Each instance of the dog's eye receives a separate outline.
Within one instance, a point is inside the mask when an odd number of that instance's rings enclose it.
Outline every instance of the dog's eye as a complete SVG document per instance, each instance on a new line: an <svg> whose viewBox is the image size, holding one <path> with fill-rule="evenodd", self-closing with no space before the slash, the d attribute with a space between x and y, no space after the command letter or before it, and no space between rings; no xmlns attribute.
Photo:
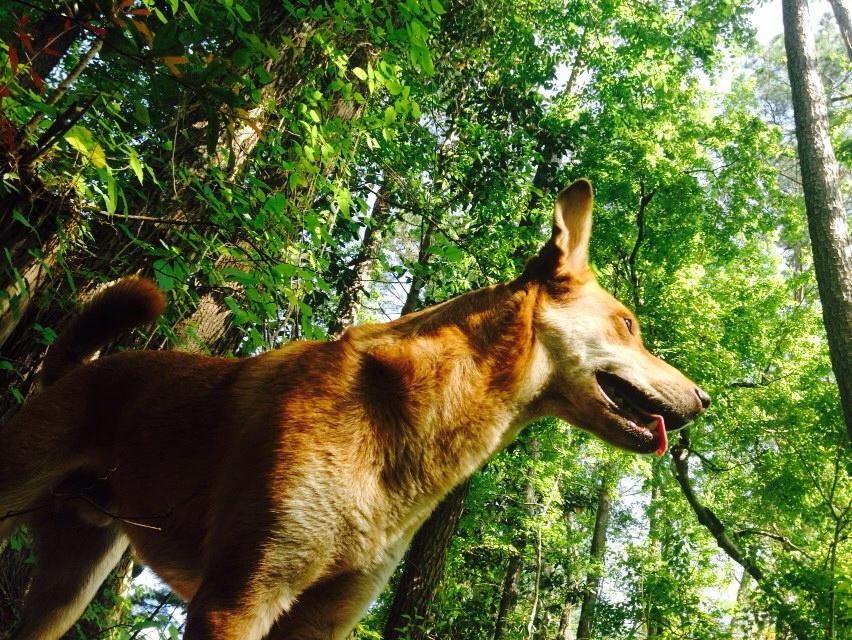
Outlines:
<svg viewBox="0 0 852 640"><path fill-rule="evenodd" d="M624 317L624 321L625 325L628 331L632 336L633 334L633 322L631 318Z"/></svg>

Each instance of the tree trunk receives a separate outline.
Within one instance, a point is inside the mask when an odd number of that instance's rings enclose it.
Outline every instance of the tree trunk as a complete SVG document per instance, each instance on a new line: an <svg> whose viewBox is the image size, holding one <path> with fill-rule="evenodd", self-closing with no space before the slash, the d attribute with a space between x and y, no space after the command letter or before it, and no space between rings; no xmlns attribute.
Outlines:
<svg viewBox="0 0 852 640"><path fill-rule="evenodd" d="M651 496L649 510L649 522L648 533L649 545L648 554L661 563L665 563L665 558L663 546L659 540L660 520L661 466L656 464L652 466L651 487ZM657 600L655 590L657 577L653 574L644 576L643 608L646 627L646 640L654 640L659 637L662 627L661 614L656 604Z"/></svg>
<svg viewBox="0 0 852 640"><path fill-rule="evenodd" d="M516 526L518 533L513 543L514 548L508 560L493 636L493 640L503 640L507 618L516 605L519 593L518 587L523 563L523 555L527 542L527 532L524 526ZM534 438L530 440L530 464L527 470L527 477L524 492L524 509L530 516L536 499L535 488L535 463L540 457L540 442Z"/></svg>
<svg viewBox="0 0 852 640"><path fill-rule="evenodd" d="M387 186L383 184L376 197L369 220L364 231L364 236L357 255L351 266L342 279L340 298L335 315L329 324L329 335L338 335L347 327L354 323L358 306L381 246L382 235L390 216L389 212L388 199L389 194Z"/></svg>
<svg viewBox="0 0 852 640"><path fill-rule="evenodd" d="M414 273L412 276L412 282L407 294L406 299L401 310L401 315L405 315L418 309L420 305L420 296L426 284L426 276L422 273ZM432 244L432 240L435 230L435 225L434 220L424 221L424 228L420 244L418 255L418 269L425 270L430 255L429 251Z"/></svg>
<svg viewBox="0 0 852 640"><path fill-rule="evenodd" d="M570 640L571 636L571 630L573 626L573 616L575 607L573 603L569 602L564 604L561 613L555 640Z"/></svg>
<svg viewBox="0 0 852 640"><path fill-rule="evenodd" d="M504 636L506 620L509 613L514 607L517 601L519 590L518 591L519 578L522 566L522 556L519 549L516 548L510 555L507 565L506 573L503 582L502 592L495 624L493 640L503 640Z"/></svg>
<svg viewBox="0 0 852 640"><path fill-rule="evenodd" d="M414 549L428 550L430 555L446 557L447 549L454 533L458 518L454 522L441 523L436 520L448 516L444 514L461 514L463 503L467 489L461 496L455 492L448 495L416 535L406 557L406 570L401 577L395 593L391 611L404 611L404 613L394 613L398 621L392 621L390 613L385 628L385 640L395 639L401 636L388 634L388 629L392 629L406 618L416 619L425 617L424 613L432 597L422 599L419 603L409 599L406 594L413 589L409 582L423 580L414 569L424 563L413 558ZM538 168L534 177L534 188L521 226L535 226L530 216L530 210L536 204L537 190L553 189L552 181L556 173L552 163L556 161L550 153L546 162ZM403 315L417 309L425 280L421 274L413 274L413 281L401 311ZM434 221L430 218L425 224L419 251L418 264L424 267L427 261L435 228ZM446 538L430 538L433 528L442 531L453 530ZM512 574L507 567L507 579ZM444 545L443 550L437 549L438 545ZM438 586L436 581L434 585L436 591Z"/></svg>
<svg viewBox="0 0 852 640"><path fill-rule="evenodd" d="M839 30L847 52L847 56L852 62L852 15L850 15L850 9L844 0L828 0L831 6L837 22Z"/></svg>
<svg viewBox="0 0 852 640"><path fill-rule="evenodd" d="M749 601L751 577L747 571L743 570L738 586L736 602L730 625L731 635L734 637L746 637L751 631L751 626L748 609Z"/></svg>
<svg viewBox="0 0 852 640"><path fill-rule="evenodd" d="M447 495L415 535L403 561L403 571L396 586L393 598L384 627L383 640L421 640L426 638L431 616L431 604L438 589L450 543L462 514L470 483L468 478ZM420 303L420 295L426 283L426 275L415 273L404 304L401 310L401 316L415 311ZM435 229L434 220L425 221L418 254L418 266L423 269L427 266L432 239Z"/></svg>
<svg viewBox="0 0 852 640"><path fill-rule="evenodd" d="M431 614L431 605L443 574L448 548L462 514L470 483L469 478L447 495L415 536L403 562L403 570L385 623L383 635L384 640L423 640L428 637Z"/></svg>
<svg viewBox="0 0 852 640"><path fill-rule="evenodd" d="M607 532L610 516L610 495L608 485L604 479L601 484L594 527L589 555L590 559L590 565L583 597L577 631L577 640L592 640L593 634L595 609L602 580L603 570L603 561L606 548Z"/></svg>
<svg viewBox="0 0 852 640"><path fill-rule="evenodd" d="M839 390L848 433L852 439L852 246L846 212L839 188L838 168L828 131L827 102L823 85L816 67L815 43L809 29L809 15L806 0L783 0L782 5L788 69L793 101L799 157L814 264L832 364Z"/></svg>

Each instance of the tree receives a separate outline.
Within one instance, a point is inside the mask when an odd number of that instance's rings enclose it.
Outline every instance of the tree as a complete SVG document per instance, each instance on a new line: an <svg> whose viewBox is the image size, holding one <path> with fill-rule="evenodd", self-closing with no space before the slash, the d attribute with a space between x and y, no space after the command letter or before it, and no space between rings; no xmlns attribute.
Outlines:
<svg viewBox="0 0 852 640"><path fill-rule="evenodd" d="M844 0L828 0L831 6L837 22L846 50L849 60L852 61L852 18L849 7Z"/></svg>
<svg viewBox="0 0 852 640"><path fill-rule="evenodd" d="M825 89L817 72L813 38L809 30L808 9L806 0L783 0L785 42L795 117L799 159L815 267L834 372L839 389L849 436L852 440L852 324L852 237L849 232L847 214L838 183L838 169L828 129Z"/></svg>
<svg viewBox="0 0 852 640"><path fill-rule="evenodd" d="M602 564L605 554L607 535L607 528L609 524L611 503L610 489L604 479L599 489L595 520L589 553L591 566L586 582L577 630L577 640L588 640L594 637L594 613L602 580L603 570Z"/></svg>

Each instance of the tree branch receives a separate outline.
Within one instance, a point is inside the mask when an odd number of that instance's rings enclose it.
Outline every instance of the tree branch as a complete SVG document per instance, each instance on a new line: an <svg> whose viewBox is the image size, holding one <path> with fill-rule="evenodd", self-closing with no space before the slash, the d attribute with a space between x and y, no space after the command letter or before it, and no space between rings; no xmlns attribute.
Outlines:
<svg viewBox="0 0 852 640"><path fill-rule="evenodd" d="M687 429L681 432L679 443L671 448L671 470L681 489L684 496L700 522L712 535L721 549L733 560L739 564L756 582L765 594L770 597L778 614L790 627L798 640L807 640L809 633L796 613L774 589L770 581L766 577L762 568L738 546L735 540L736 534L729 536L724 525L709 508L704 505L693 488L689 474L690 443Z"/></svg>

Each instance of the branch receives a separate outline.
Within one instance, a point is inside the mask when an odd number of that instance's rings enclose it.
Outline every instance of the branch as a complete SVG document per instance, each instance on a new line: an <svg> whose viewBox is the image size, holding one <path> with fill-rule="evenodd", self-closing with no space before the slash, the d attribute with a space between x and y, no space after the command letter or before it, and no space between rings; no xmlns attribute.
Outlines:
<svg viewBox="0 0 852 640"><path fill-rule="evenodd" d="M163 608L170 604L173 596L173 591L169 591L162 596L161 596L160 600L156 607L152 610L150 612L146 618L146 622L153 622L155 618ZM139 625L135 632L130 638L130 640L136 640L142 632L146 629L146 625Z"/></svg>
<svg viewBox="0 0 852 640"><path fill-rule="evenodd" d="M756 528L747 528L745 529L737 530L734 534L736 538L751 535L755 535L765 537L779 542L783 547L789 551L795 551L801 553L810 559L814 560L813 556L793 543L789 538L781 534Z"/></svg>
<svg viewBox="0 0 852 640"><path fill-rule="evenodd" d="M637 258L640 247L645 237L645 213L646 209L656 192L656 188L647 193L645 187L645 183L640 181L640 198L636 221L637 227L637 236L631 252L627 260L628 275L632 286L633 304L635 310L639 309L639 279L635 267L635 262Z"/></svg>
<svg viewBox="0 0 852 640"><path fill-rule="evenodd" d="M701 524L705 526L714 538L719 546L729 557L740 565L756 582L764 593L771 599L778 614L790 627L798 640L806 640L810 635L798 615L790 606L774 589L770 580L766 579L764 572L753 559L743 552L732 537L728 535L723 524L710 509L703 504L693 488L689 474L688 460L690 453L690 443L687 429L681 432L679 443L671 448L671 469L686 499Z"/></svg>
<svg viewBox="0 0 852 640"><path fill-rule="evenodd" d="M98 93L82 102L76 102L66 109L40 137L35 146L23 151L21 155L20 166L24 168L31 166L39 157L45 153L74 126L93 105L100 96Z"/></svg>
<svg viewBox="0 0 852 640"><path fill-rule="evenodd" d="M730 557L744 568L756 581L761 582L764 576L762 570L753 562L744 556L743 552L727 534L724 526L710 509L703 505L694 490L689 477L688 460L690 453L688 435L682 432L680 442L672 448L671 468L684 496L695 513L700 523L706 527L718 544Z"/></svg>
<svg viewBox="0 0 852 640"><path fill-rule="evenodd" d="M99 210L92 212L102 217L109 218L115 221L122 221L129 220L179 226L192 226L213 227L222 229L222 226L214 222L193 220L165 218L152 216L125 214L112 214L106 211Z"/></svg>

